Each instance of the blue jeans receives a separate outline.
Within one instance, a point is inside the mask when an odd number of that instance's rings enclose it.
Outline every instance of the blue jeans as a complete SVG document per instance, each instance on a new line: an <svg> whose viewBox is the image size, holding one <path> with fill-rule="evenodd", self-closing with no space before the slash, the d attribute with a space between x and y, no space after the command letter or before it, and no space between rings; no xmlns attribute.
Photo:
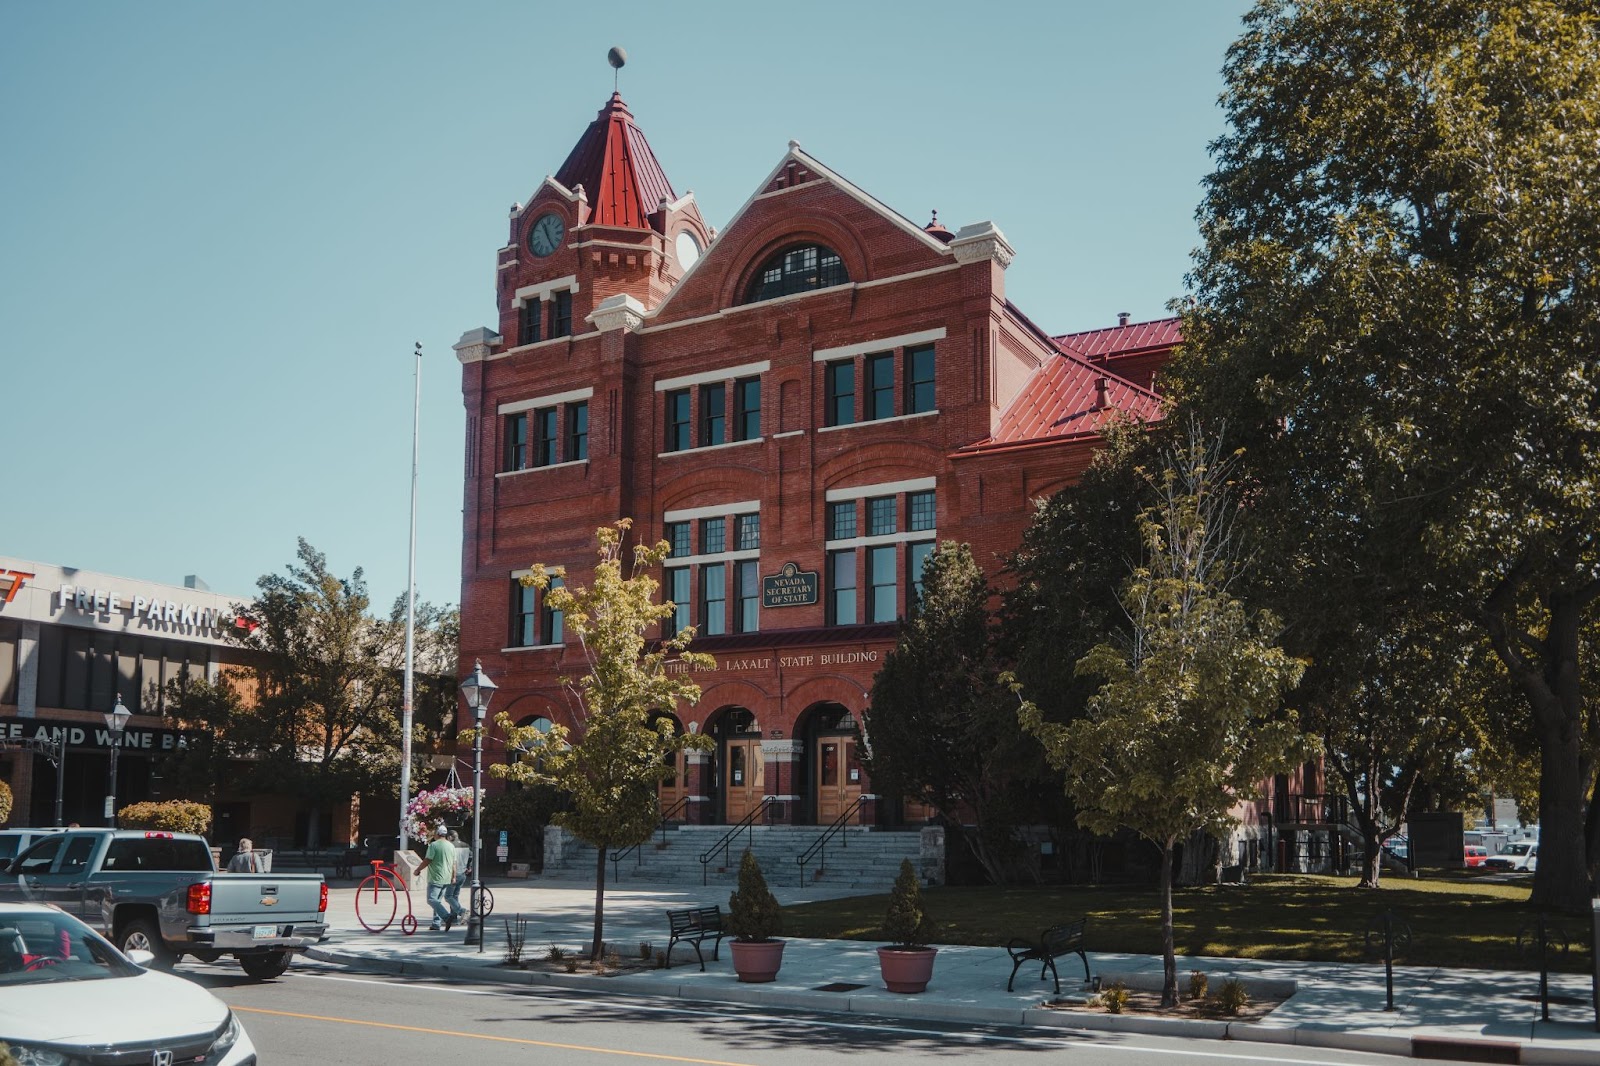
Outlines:
<svg viewBox="0 0 1600 1066"><path fill-rule="evenodd" d="M459 897L462 889L465 885L465 881L458 881L446 886L444 897L457 921L464 916L466 912L461 905Z"/></svg>
<svg viewBox="0 0 1600 1066"><path fill-rule="evenodd" d="M429 882L427 890L427 900L433 911L433 926L437 928L442 924L444 920L452 915L452 911L446 905L449 891L453 887L451 883L436 884Z"/></svg>

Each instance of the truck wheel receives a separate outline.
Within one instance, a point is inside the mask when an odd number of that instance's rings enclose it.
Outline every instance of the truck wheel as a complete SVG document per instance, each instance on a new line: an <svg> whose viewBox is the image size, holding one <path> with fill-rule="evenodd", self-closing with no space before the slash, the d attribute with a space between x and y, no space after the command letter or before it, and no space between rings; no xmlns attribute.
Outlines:
<svg viewBox="0 0 1600 1066"><path fill-rule="evenodd" d="M154 956L151 967L169 971L177 961L177 955L166 946L154 921L147 918L138 918L129 921L123 928L118 941L118 948L125 953L135 950L147 951Z"/></svg>
<svg viewBox="0 0 1600 1066"><path fill-rule="evenodd" d="M240 965L247 975L255 980L268 980L281 976L287 969L290 963L290 954L286 951L276 951L261 953L239 956Z"/></svg>

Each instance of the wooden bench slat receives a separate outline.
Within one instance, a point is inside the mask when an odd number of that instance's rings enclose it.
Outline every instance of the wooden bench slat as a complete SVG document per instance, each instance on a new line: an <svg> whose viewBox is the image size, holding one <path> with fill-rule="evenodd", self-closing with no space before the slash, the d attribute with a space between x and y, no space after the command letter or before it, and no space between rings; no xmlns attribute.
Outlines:
<svg viewBox="0 0 1600 1066"><path fill-rule="evenodd" d="M669 945L667 951L667 964L670 969L672 949L680 942L690 944L695 948L701 971L706 970L701 943L708 939L714 940L714 960L720 959L720 941L724 935L720 905L699 908L668 910L669 928Z"/></svg>

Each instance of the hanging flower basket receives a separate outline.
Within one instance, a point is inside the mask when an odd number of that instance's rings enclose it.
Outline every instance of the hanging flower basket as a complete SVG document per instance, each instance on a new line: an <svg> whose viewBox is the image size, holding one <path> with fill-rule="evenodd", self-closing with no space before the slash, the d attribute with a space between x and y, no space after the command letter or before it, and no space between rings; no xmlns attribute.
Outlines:
<svg viewBox="0 0 1600 1066"><path fill-rule="evenodd" d="M464 825L472 816L474 804L474 790L470 788L444 786L419 793L408 804L405 815L406 831L411 837L425 841L430 838L434 827L441 823L454 826Z"/></svg>

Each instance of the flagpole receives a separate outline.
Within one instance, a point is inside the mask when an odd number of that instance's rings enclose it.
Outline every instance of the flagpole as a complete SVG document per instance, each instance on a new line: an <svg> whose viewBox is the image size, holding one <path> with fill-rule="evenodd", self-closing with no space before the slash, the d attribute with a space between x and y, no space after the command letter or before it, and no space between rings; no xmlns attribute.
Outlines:
<svg viewBox="0 0 1600 1066"><path fill-rule="evenodd" d="M420 410L420 377L422 354L421 342L415 342L413 441L411 479L410 522L408 564L407 608L402 718L399 848L403 851L409 848L406 813L410 801L411 783L414 676L416 558L416 527Z"/></svg>

